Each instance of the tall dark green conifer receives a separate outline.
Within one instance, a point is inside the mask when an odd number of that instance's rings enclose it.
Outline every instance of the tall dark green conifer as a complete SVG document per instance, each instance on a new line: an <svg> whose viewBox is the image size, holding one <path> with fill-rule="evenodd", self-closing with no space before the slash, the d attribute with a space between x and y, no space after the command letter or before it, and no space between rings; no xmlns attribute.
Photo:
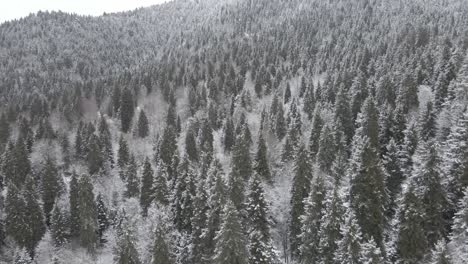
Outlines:
<svg viewBox="0 0 468 264"><path fill-rule="evenodd" d="M79 181L78 186L79 189L78 194L79 229L79 236L81 245L89 251L87 252L94 253L97 247L99 241L98 232L99 228L97 218L97 208L93 191L93 186L90 179L88 175L82 175Z"/></svg>
<svg viewBox="0 0 468 264"><path fill-rule="evenodd" d="M148 119L144 111L142 110L141 109L140 113L137 126L137 136L141 138L146 138L149 134L149 124Z"/></svg>
<svg viewBox="0 0 468 264"><path fill-rule="evenodd" d="M129 89L125 89L122 95L120 102L121 104L120 111L121 127L123 132L126 133L130 130L134 113L134 107L133 94Z"/></svg>

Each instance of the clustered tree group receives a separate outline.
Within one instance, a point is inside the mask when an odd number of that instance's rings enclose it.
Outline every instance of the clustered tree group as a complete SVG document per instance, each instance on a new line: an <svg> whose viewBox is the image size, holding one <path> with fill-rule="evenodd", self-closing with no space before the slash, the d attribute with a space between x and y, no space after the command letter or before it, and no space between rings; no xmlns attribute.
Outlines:
<svg viewBox="0 0 468 264"><path fill-rule="evenodd" d="M252 0L228 1L214 5L207 1L179 1L151 8L93 18L59 13L41 13L0 25L0 57L7 58L0 63L0 262L31 263L35 260L51 263L70 263L65 253L80 248L92 262L111 250L116 264L192 264L361 263L468 263L468 33L468 3L462 0L428 1L367 0L351 1Z"/></svg>

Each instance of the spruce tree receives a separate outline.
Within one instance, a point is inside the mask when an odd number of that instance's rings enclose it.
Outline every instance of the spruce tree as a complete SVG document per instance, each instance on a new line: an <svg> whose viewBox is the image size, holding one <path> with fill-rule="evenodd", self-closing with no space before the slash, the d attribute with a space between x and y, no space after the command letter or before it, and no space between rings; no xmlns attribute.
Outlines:
<svg viewBox="0 0 468 264"><path fill-rule="evenodd" d="M108 214L109 213L107 208L103 200L102 194L98 194L97 198L96 199L97 211L97 215L99 231L99 237L100 243L105 243L106 241L104 238L104 233L108 228L110 224L110 220Z"/></svg>
<svg viewBox="0 0 468 264"><path fill-rule="evenodd" d="M322 175L318 174L315 179L311 188L311 192L305 202L304 214L301 219L302 228L300 238L301 238L300 255L301 263L309 263L311 264L318 263L319 251L319 235L320 227L323 215L325 212L325 191L326 193L325 184Z"/></svg>
<svg viewBox="0 0 468 264"><path fill-rule="evenodd" d="M114 250L114 262L117 264L138 264L142 263L140 260L138 252L136 246L137 240L132 229L128 223L124 223L120 230L119 231L119 235L116 248Z"/></svg>
<svg viewBox="0 0 468 264"><path fill-rule="evenodd" d="M256 172L262 179L271 182L272 178L268 159L268 150L262 133L259 134L258 145L257 150L255 158L255 163L254 168Z"/></svg>
<svg viewBox="0 0 468 264"><path fill-rule="evenodd" d="M283 106L279 104L275 121L275 132L278 139L279 140L281 141L284 137L285 136L287 131L287 126L284 117L284 111Z"/></svg>
<svg viewBox="0 0 468 264"><path fill-rule="evenodd" d="M155 202L161 205L167 205L169 202L169 193L167 185L168 174L167 169L164 165L160 164L158 167L157 173L155 178L154 181L153 187L154 191L154 198Z"/></svg>
<svg viewBox="0 0 468 264"><path fill-rule="evenodd" d="M247 130L243 129L241 134L237 137L236 141L231 158L231 172L229 176L229 187L230 191L231 199L235 206L239 209L242 207L244 200L244 192L245 182L251 177L253 169L250 154L250 145L246 136L246 131Z"/></svg>
<svg viewBox="0 0 468 264"><path fill-rule="evenodd" d="M130 159L130 155L128 145L126 141L122 135L119 140L118 160L118 164L120 169L123 170L126 166L128 163Z"/></svg>
<svg viewBox="0 0 468 264"><path fill-rule="evenodd" d="M224 138L223 136L224 149L226 152L230 152L235 143L234 126L232 119L228 118L227 119L224 126Z"/></svg>
<svg viewBox="0 0 468 264"><path fill-rule="evenodd" d="M140 189L140 182L137 171L137 164L134 156L132 155L130 158L129 163L126 168L125 174L126 184L125 197L130 198L139 197Z"/></svg>
<svg viewBox="0 0 468 264"><path fill-rule="evenodd" d="M90 139L88 145L88 151L86 157L88 168L90 175L93 175L99 173L103 168L103 153L101 150L101 143L99 142L99 138L95 135L93 134Z"/></svg>
<svg viewBox="0 0 468 264"><path fill-rule="evenodd" d="M72 175L70 183L69 197L70 211L70 235L74 238L78 237L80 233L80 220L79 199L80 195L79 194L80 191L77 176L75 172L73 172Z"/></svg>
<svg viewBox="0 0 468 264"><path fill-rule="evenodd" d="M153 185L154 181L153 176L154 172L152 168L152 166L149 160L149 158L146 158L143 167L143 172L141 182L140 203L140 205L142 209L142 215L145 216L147 215L148 209L152 201L153 197Z"/></svg>
<svg viewBox="0 0 468 264"><path fill-rule="evenodd" d="M284 99L283 103L286 104L288 103L291 97L291 88L289 82L288 82L286 86L286 88L284 94Z"/></svg>
<svg viewBox="0 0 468 264"><path fill-rule="evenodd" d="M468 189L465 189L463 198L458 202L458 210L455 214L453 221L452 232L450 236L450 240L451 240L454 246L453 251L454 261L460 261L460 263L468 259L468 231L467 233L468 227Z"/></svg>
<svg viewBox="0 0 468 264"><path fill-rule="evenodd" d="M319 106L318 104L313 113L312 126L311 133L309 139L309 149L311 156L312 159L314 159L319 150L320 143L321 133L323 126L323 122L320 115L320 104Z"/></svg>
<svg viewBox="0 0 468 264"><path fill-rule="evenodd" d="M189 159L192 161L196 162L199 159L197 147L196 143L195 138L192 131L188 130L190 131L187 131L185 139L185 149Z"/></svg>
<svg viewBox="0 0 468 264"><path fill-rule="evenodd" d="M291 192L292 196L290 201L291 207L289 228L291 249L293 258L298 258L300 255L300 250L301 240L300 236L302 227L301 216L304 215L304 200L308 195L310 191L310 182L312 178L312 168L309 159L309 154L305 147L301 146L298 151L296 159L294 163L294 175Z"/></svg>
<svg viewBox="0 0 468 264"><path fill-rule="evenodd" d="M249 263L248 258L249 255L246 246L246 239L244 236L244 229L242 231L241 220L236 208L232 202L227 202L224 208L223 215L223 220L220 229L215 238L216 244L213 260L213 264L245 264Z"/></svg>
<svg viewBox="0 0 468 264"><path fill-rule="evenodd" d="M193 216L194 207L193 206L193 200L195 196L195 185L194 178L195 176L194 169L191 164L187 157L184 157L183 161L182 161L178 170L179 175L176 181L175 187L175 191L172 203L174 215L174 223L177 229L182 232L186 232L190 234L192 230L192 224L191 220Z"/></svg>
<svg viewBox="0 0 468 264"><path fill-rule="evenodd" d="M122 132L126 133L130 130L134 113L134 107L133 94L129 89L125 89L123 93L122 94L120 102L121 102L120 112L121 126Z"/></svg>
<svg viewBox="0 0 468 264"><path fill-rule="evenodd" d="M46 162L42 178L42 197L44 213L46 217L46 221L49 225L50 221L50 214L54 206L55 202L57 198L60 194L62 186L62 180L58 173L58 171L54 160L50 157L46 158Z"/></svg>
<svg viewBox="0 0 468 264"><path fill-rule="evenodd" d="M372 238L368 241L363 243L361 247L362 247L362 254L361 258L360 263L365 264L378 264L385 263L380 248L376 245L375 241Z"/></svg>
<svg viewBox="0 0 468 264"><path fill-rule="evenodd" d="M338 247L338 242L341 238L341 232L340 228L344 219L343 218L345 211L343 207L343 202L340 196L339 189L339 184L336 184L333 190L326 193L324 205L324 212L322 213L322 217L318 236L319 244L319 252L318 259L319 263L330 264L334 263L335 252L337 251Z"/></svg>
<svg viewBox="0 0 468 264"><path fill-rule="evenodd" d="M95 202L93 190L93 186L90 179L88 175L82 175L80 179L78 184L79 188L78 197L79 226L79 236L81 245L89 251L87 252L94 253L99 242L98 231L99 229L97 217L97 207Z"/></svg>
<svg viewBox="0 0 468 264"><path fill-rule="evenodd" d="M171 126L167 125L164 130L163 133L160 143L159 152L160 159L163 161L166 166L170 166L172 161L172 159L177 149L176 140L176 134L174 128Z"/></svg>
<svg viewBox="0 0 468 264"><path fill-rule="evenodd" d="M405 193L401 204L399 213L397 215L398 219L397 244L396 242L397 257L400 261L408 263L417 263L422 259L426 252L427 248L427 243L424 230L424 211L420 199L416 196L415 191L413 186L409 186L409 188Z"/></svg>
<svg viewBox="0 0 468 264"><path fill-rule="evenodd" d="M165 239L164 230L162 230L159 226L156 230L155 234L154 243L152 249L152 253L151 264L173 264L174 262L170 253L170 251Z"/></svg>
<svg viewBox="0 0 468 264"><path fill-rule="evenodd" d="M249 235L249 245L248 247L250 255L249 259L249 263L268 264L277 262L277 260L271 240L269 223L267 215L268 213L268 207L264 195L264 191L259 178L259 174L255 174L250 183L246 206L248 222L250 227L248 231Z"/></svg>
<svg viewBox="0 0 468 264"><path fill-rule="evenodd" d="M0 150L3 150L3 148L8 141L10 136L10 128L8 120L6 115L4 114L0 116Z"/></svg>
<svg viewBox="0 0 468 264"><path fill-rule="evenodd" d="M448 203L447 194L443 185L441 177L442 173L441 168L441 163L437 149L436 150L437 145L433 143L429 143L421 142L418 148L415 159L418 161L414 169L411 179L416 187L415 192L421 200L423 205L424 215L424 227L426 235L426 239L429 246L433 246L438 241L443 238L446 238L448 234L447 225L447 221L445 215L448 209Z"/></svg>
<svg viewBox="0 0 468 264"><path fill-rule="evenodd" d="M449 264L453 263L452 258L448 251L447 244L447 243L444 239L437 242L433 251L432 251L430 260L427 264ZM454 258L460 257L459 255Z"/></svg>
<svg viewBox="0 0 468 264"><path fill-rule="evenodd" d="M352 147L352 152L348 174L350 175L351 185L350 193L351 205L355 212L357 221L362 229L363 235L366 240L373 238L379 247L383 247L383 234L385 222L384 210L387 202L385 187L385 172L381 164L378 152L378 118L375 106L372 98L368 98L364 103L362 110L357 119L358 128L354 137Z"/></svg>
<svg viewBox="0 0 468 264"><path fill-rule="evenodd" d="M107 160L112 168L114 165L114 155L112 145L112 140L108 125L106 119L103 117L101 117L99 125L99 141L101 144L101 149L105 157L104 160Z"/></svg>
<svg viewBox="0 0 468 264"><path fill-rule="evenodd" d="M54 242L55 247L59 248L60 247L66 243L68 238L68 228L67 223L68 225L66 214L60 204L55 204L55 206L52 212L51 220L51 225L50 227L52 238Z"/></svg>
<svg viewBox="0 0 468 264"><path fill-rule="evenodd" d="M335 259L336 263L340 263L357 264L361 263L362 249L362 234L358 223L355 215L353 209L349 208L346 213L345 219L344 223L341 228L341 239L338 243L338 248L335 255Z"/></svg>
<svg viewBox="0 0 468 264"><path fill-rule="evenodd" d="M194 198L193 205L194 210L192 220L192 228L193 230L191 236L192 249L191 254L192 255L191 260L194 263L203 263L204 257L206 254L206 241L207 221L209 208L208 203L208 194L206 188L206 182L201 178L197 184L196 190L196 194Z"/></svg>
<svg viewBox="0 0 468 264"><path fill-rule="evenodd" d="M141 109L140 113L137 126L137 136L141 138L146 138L149 134L149 124L148 119L144 111L142 110Z"/></svg>

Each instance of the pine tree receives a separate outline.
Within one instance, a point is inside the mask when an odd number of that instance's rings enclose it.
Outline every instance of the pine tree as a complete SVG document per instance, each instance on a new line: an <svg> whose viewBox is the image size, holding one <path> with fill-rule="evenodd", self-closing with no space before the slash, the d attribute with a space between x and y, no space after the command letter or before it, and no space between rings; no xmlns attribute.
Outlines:
<svg viewBox="0 0 468 264"><path fill-rule="evenodd" d="M419 122L419 138L425 141L429 140L435 137L436 131L436 115L431 101L429 101L426 106L425 111L421 114Z"/></svg>
<svg viewBox="0 0 468 264"><path fill-rule="evenodd" d="M353 122L351 108L349 102L348 94L345 90L344 86L342 84L338 91L336 98L335 104L334 121L337 126L338 130L340 130L345 136L345 140L348 144L351 141L353 134L354 127Z"/></svg>
<svg viewBox="0 0 468 264"><path fill-rule="evenodd" d="M232 202L228 202L225 206L223 214L223 221L215 239L216 243L213 260L213 264L245 264L249 263L248 258L249 255L246 246L246 242L240 221L240 217L235 206Z"/></svg>
<svg viewBox="0 0 468 264"><path fill-rule="evenodd" d="M403 172L400 167L400 152L399 148L396 144L395 140L392 138L389 142L386 147L386 153L383 157L383 165L385 169L387 177L385 183L388 194L388 198L390 202L388 206L387 213L388 216L392 216L395 212L396 208L396 199L397 195L401 192L401 185L405 177Z"/></svg>
<svg viewBox="0 0 468 264"><path fill-rule="evenodd" d="M8 142L10 135L10 128L8 120L6 115L4 114L0 116L0 150L3 150L3 146Z"/></svg>
<svg viewBox="0 0 468 264"><path fill-rule="evenodd" d="M73 171L72 176L70 183L69 197L70 211L70 235L73 237L78 237L80 233L80 222L79 199L80 199L79 192L79 186L77 176L75 172L74 173Z"/></svg>
<svg viewBox="0 0 468 264"><path fill-rule="evenodd" d="M154 190L154 201L162 205L166 205L170 202L168 200L169 194L169 190L168 192L167 184L168 174L167 169L164 165L160 164L158 168L157 174L155 179L154 180L153 188Z"/></svg>
<svg viewBox="0 0 468 264"><path fill-rule="evenodd" d="M99 228L97 218L97 207L95 202L93 190L93 186L88 175L83 175L80 179L78 184L79 188L78 197L79 225L79 236L81 245L85 248L91 253L94 253L98 244L99 237L98 236L98 232Z"/></svg>
<svg viewBox="0 0 468 264"><path fill-rule="evenodd" d="M325 212L325 185L322 175L317 175L313 184L309 195L305 202L304 214L301 218L302 230L300 237L301 238L300 255L301 263L318 263L319 251L319 234L320 226L323 215Z"/></svg>
<svg viewBox="0 0 468 264"><path fill-rule="evenodd" d="M335 158L336 153L338 148L337 144L335 127L333 127L327 124L323 126L322 130L320 133L320 138L318 144L318 151L316 155L316 162L321 170L326 173L331 174L331 167ZM314 145L310 147L315 147Z"/></svg>
<svg viewBox="0 0 468 264"><path fill-rule="evenodd" d="M28 252L27 252L25 248L21 248L15 253L14 260L13 264L32 264L33 262L32 258L31 257Z"/></svg>
<svg viewBox="0 0 468 264"><path fill-rule="evenodd" d="M304 111L307 115L309 119L312 119L316 106L316 101L314 88L313 83L310 83L310 85L308 88L304 98L304 104L303 102L304 107L303 109Z"/></svg>
<svg viewBox="0 0 468 264"><path fill-rule="evenodd" d="M362 234L360 228L355 215L352 209L348 209L346 213L345 219L344 223L341 228L341 239L338 243L338 248L335 255L335 259L336 263L341 263L356 264L361 263L362 249Z"/></svg>
<svg viewBox="0 0 468 264"><path fill-rule="evenodd" d="M8 176L12 182L14 184L19 187L23 185L26 179L31 172L31 163L29 159L29 154L25 142L20 139L18 139L13 150L13 167L14 171L12 175Z"/></svg>
<svg viewBox="0 0 468 264"><path fill-rule="evenodd" d="M290 235L290 241L293 259L299 257L300 253L299 249L301 244L301 240L300 236L302 227L301 220L301 216L304 215L304 200L308 195L310 191L310 182L312 178L312 168L309 159L309 153L302 145L299 149L294 165L294 175L291 192L292 196L290 201L291 207L291 211L289 227Z"/></svg>
<svg viewBox="0 0 468 264"><path fill-rule="evenodd" d="M271 182L272 178L270 170L270 168L268 160L268 150L264 139L262 133L259 134L258 145L255 160L255 164L254 168L256 172L264 180Z"/></svg>
<svg viewBox="0 0 468 264"><path fill-rule="evenodd" d="M147 215L148 209L153 199L153 185L154 181L153 176L154 172L152 168L152 166L149 160L149 158L146 158L143 167L143 171L141 183L140 201L140 205L142 209L142 215L145 216Z"/></svg>
<svg viewBox="0 0 468 264"><path fill-rule="evenodd" d="M121 102L120 113L121 124L122 132L126 133L130 130L133 117L134 113L134 103L133 94L129 89L125 89L122 94L120 102Z"/></svg>
<svg viewBox="0 0 468 264"><path fill-rule="evenodd" d="M195 186L194 179L195 175L194 170L190 162L186 156L182 161L178 170L178 177L176 180L174 197L172 202L174 217L174 223L177 229L182 232L187 232L189 235L192 231L192 225L191 220L193 216L194 207L193 206L193 200L195 196Z"/></svg>
<svg viewBox="0 0 468 264"><path fill-rule="evenodd" d="M284 117L284 110L282 105L278 104L278 108L276 117L275 122L275 130L277 138L281 141L284 137L286 135L287 129L286 123Z"/></svg>
<svg viewBox="0 0 468 264"><path fill-rule="evenodd" d="M141 109L140 113L137 126L137 136L141 138L146 138L149 134L149 124L148 119L144 111L142 110Z"/></svg>
<svg viewBox="0 0 468 264"><path fill-rule="evenodd" d="M161 228L157 228L155 234L154 242L152 250L152 255L151 264L173 264L174 262L172 258L170 253L169 248L165 240L166 240L164 236L164 232Z"/></svg>
<svg viewBox="0 0 468 264"><path fill-rule="evenodd" d="M59 248L60 247L66 243L68 238L68 229L66 215L60 204L55 204L55 206L52 212L50 230L51 228L51 233L54 243L55 247Z"/></svg>
<svg viewBox="0 0 468 264"><path fill-rule="evenodd" d="M42 179L42 197L44 213L46 217L46 221L49 225L50 221L50 214L54 206L55 202L57 198L60 194L62 186L62 181L61 177L59 177L57 168L55 162L51 157L46 158L46 162Z"/></svg>
<svg viewBox="0 0 468 264"><path fill-rule="evenodd" d="M134 156L132 155L130 158L129 164L127 165L125 173L126 184L126 188L125 195L128 198L139 197L140 189L140 182L137 171L137 164Z"/></svg>

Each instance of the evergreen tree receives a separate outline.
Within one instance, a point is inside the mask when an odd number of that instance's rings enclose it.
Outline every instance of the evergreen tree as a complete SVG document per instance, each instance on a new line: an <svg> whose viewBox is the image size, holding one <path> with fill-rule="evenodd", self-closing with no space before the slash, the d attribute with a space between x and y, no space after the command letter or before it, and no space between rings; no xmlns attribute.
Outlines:
<svg viewBox="0 0 468 264"><path fill-rule="evenodd" d="M52 212L51 220L51 228L50 226L52 238L54 242L55 247L59 248L67 242L68 235L67 220L66 215L60 204L55 204L55 206Z"/></svg>
<svg viewBox="0 0 468 264"><path fill-rule="evenodd" d="M129 164L128 164L125 172L126 186L125 196L129 198L138 197L140 192L139 186L140 188L140 182L138 177L137 168L137 164L134 156L132 155L130 158Z"/></svg>
<svg viewBox="0 0 468 264"><path fill-rule="evenodd" d="M87 162L88 166L88 170L91 176L92 175L97 174L102 168L103 170L103 153L101 150L101 143L99 142L99 138L95 135L93 134L90 139L89 142L88 147L88 151L86 157Z"/></svg>
<svg viewBox="0 0 468 264"><path fill-rule="evenodd" d="M440 240L436 245L433 251L432 250L431 258L429 264L451 264L452 262L451 257L448 251L446 241L444 240Z"/></svg>
<svg viewBox="0 0 468 264"><path fill-rule="evenodd" d="M13 264L32 264L33 262L32 258L31 257L28 253L25 248L21 248L15 253L14 260Z"/></svg>
<svg viewBox="0 0 468 264"><path fill-rule="evenodd" d="M227 117L224 128L224 137L223 141L224 145L224 149L226 152L230 152L235 143L234 126L232 119L228 118Z"/></svg>
<svg viewBox="0 0 468 264"><path fill-rule="evenodd" d="M252 164L250 156L250 146L247 138L246 137L246 131L247 130L243 129L241 134L237 137L236 141L231 158L231 172L229 176L229 184L231 199L236 208L240 209L244 201L244 189L245 181L249 180L252 174Z"/></svg>
<svg viewBox="0 0 468 264"><path fill-rule="evenodd" d="M321 170L326 173L331 174L331 167L335 158L336 153L338 149L336 137L336 128L331 126L327 124L323 126L322 130L320 133L320 138L318 144L318 151L316 155L316 162ZM314 145L310 147L315 147Z"/></svg>
<svg viewBox="0 0 468 264"><path fill-rule="evenodd" d="M306 94L305 95L303 104L304 106L303 110L307 115L309 119L312 119L316 106L316 101L314 88L313 83L311 83L307 90Z"/></svg>
<svg viewBox="0 0 468 264"><path fill-rule="evenodd" d="M148 119L144 111L142 110L141 109L140 113L137 126L137 136L141 138L146 138L149 134L149 124Z"/></svg>
<svg viewBox="0 0 468 264"><path fill-rule="evenodd" d="M126 141L123 136L121 136L119 141L118 160L118 164L120 169L123 170L127 165L130 159L130 155L128 145Z"/></svg>
<svg viewBox="0 0 468 264"><path fill-rule="evenodd" d="M375 241L371 238L369 241L362 244L362 254L361 258L360 263L365 264L378 264L385 263L384 258L383 260L382 254L380 248L376 245Z"/></svg>
<svg viewBox="0 0 468 264"><path fill-rule="evenodd" d="M245 264L249 263L248 258L249 255L246 246L246 242L240 221L240 217L235 206L232 202L228 202L225 206L223 214L223 221L215 239L216 243L213 260L213 264Z"/></svg>
<svg viewBox="0 0 468 264"><path fill-rule="evenodd" d="M282 140L286 134L287 130L286 127L287 129L286 123L284 117L284 113L283 106L279 104L278 103L278 108L276 117L275 122L275 130L278 140Z"/></svg>
<svg viewBox="0 0 468 264"><path fill-rule="evenodd" d="M105 118L101 117L99 127L99 141L101 144L101 149L104 154L105 158L110 164L111 167L115 166L114 165L114 155L112 145L112 140L111 136L107 122Z"/></svg>
<svg viewBox="0 0 468 264"><path fill-rule="evenodd" d="M186 156L183 160L178 170L178 177L176 180L174 197L172 202L174 217L174 223L177 229L182 232L187 232L189 235L192 231L192 220L194 208L193 205L193 200L195 196L195 187L194 178L195 176L194 169Z"/></svg>
<svg viewBox="0 0 468 264"><path fill-rule="evenodd" d="M176 134L174 128L171 126L166 126L166 128L164 129L162 137L160 143L159 154L160 158L164 163L166 166L170 166L172 161L172 159L177 149L176 140Z"/></svg>
<svg viewBox="0 0 468 264"><path fill-rule="evenodd" d="M450 239L454 246L452 256L454 256L454 262L459 261L461 263L468 258L468 231L467 233L468 227L468 188L464 192L464 197L459 201L458 206L458 210L455 214L453 221L452 234L451 232Z"/></svg>
<svg viewBox="0 0 468 264"><path fill-rule="evenodd" d="M300 255L301 263L318 263L319 251L319 234L320 226L323 215L325 212L325 184L322 176L318 174L311 188L311 192L305 202L304 214L301 218L302 230L300 237L301 238Z"/></svg>
<svg viewBox="0 0 468 264"><path fill-rule="evenodd" d="M89 251L87 252L93 253L95 252L97 245L99 241L98 232L99 228L97 218L97 207L95 202L93 190L93 186L88 175L83 175L80 179L78 184L79 188L78 197L79 225L79 236L81 245Z"/></svg>
<svg viewBox="0 0 468 264"><path fill-rule="evenodd" d="M264 191L260 183L259 175L255 174L250 183L249 191L247 197L247 217L250 228L249 233L249 247L248 247L250 255L249 259L249 263L268 264L277 262L273 246L271 241L269 224L267 216L268 210L267 204L264 195Z"/></svg>
<svg viewBox="0 0 468 264"><path fill-rule="evenodd" d="M272 180L269 163L268 160L268 150L264 139L262 133L259 134L258 145L257 150L255 158L255 164L254 168L256 172L260 176L265 180L269 182Z"/></svg>
<svg viewBox="0 0 468 264"><path fill-rule="evenodd" d="M326 193L325 202L324 206L325 210L322 214L322 217L318 236L319 244L319 263L330 264L334 263L335 252L337 251L338 247L338 242L341 238L341 232L340 228L342 224L345 211L343 207L343 203L339 193L339 184L336 184L333 190Z"/></svg>
<svg viewBox="0 0 468 264"><path fill-rule="evenodd" d="M162 205L167 205L169 201L168 202L169 192L167 187L167 183L168 175L167 169L164 165L160 164L158 168L157 175L154 181L153 187L154 191L154 200L158 203Z"/></svg>
<svg viewBox="0 0 468 264"><path fill-rule="evenodd" d="M343 85L341 85L339 89L336 97L335 106L334 119L335 123L340 131L345 135L345 139L348 144L352 140L354 126L353 123L351 108L349 104L349 100L348 95Z"/></svg>
<svg viewBox="0 0 468 264"><path fill-rule="evenodd" d="M351 186L350 193L351 205L356 214L356 218L362 230L364 238L368 241L372 236L379 247L383 247L383 234L385 222L384 210L387 202L385 187L385 174L378 153L378 135L379 135L376 109L372 98L368 98L365 102L357 121L359 127L353 140L351 161L348 172L351 180Z"/></svg>
<svg viewBox="0 0 468 264"><path fill-rule="evenodd" d="M193 230L191 236L192 248L191 252L192 256L191 261L194 263L203 263L204 257L206 254L206 239L205 235L207 230L207 221L209 208L208 203L208 194L206 188L206 182L201 178L197 184L196 190L196 194L194 198L193 205L194 211L192 219L192 224Z"/></svg>
<svg viewBox="0 0 468 264"><path fill-rule="evenodd" d="M140 260L138 252L136 248L137 239L135 238L134 231L130 228L128 222L120 229L117 245L114 251L114 262L117 264L138 264L142 263Z"/></svg>
<svg viewBox="0 0 468 264"><path fill-rule="evenodd" d="M446 191L442 184L441 179L442 172L440 168L441 164L436 148L437 146L433 143L427 143L421 142L415 157L418 161L415 165L411 179L416 187L415 192L421 200L423 205L424 214L424 227L426 235L426 239L429 246L433 246L438 241L448 235L447 224L445 217L448 207L448 201Z"/></svg>
<svg viewBox="0 0 468 264"><path fill-rule="evenodd" d="M62 180L58 173L57 166L56 168L55 162L52 158L48 157L46 160L46 162L42 178L42 197L44 213L46 217L46 221L49 225L50 221L50 214L54 206L55 202L57 198L60 194L62 186Z"/></svg>
<svg viewBox="0 0 468 264"><path fill-rule="evenodd" d="M121 107L120 108L120 115L122 132L126 133L130 130L134 113L134 103L133 94L129 89L125 89L122 94L120 102Z"/></svg>
<svg viewBox="0 0 468 264"><path fill-rule="evenodd" d="M141 183L140 201L140 205L142 209L142 216L146 216L151 203L153 199L153 187L154 181L153 177L154 173L152 166L149 160L149 158L146 158L143 167L143 171Z"/></svg>
<svg viewBox="0 0 468 264"><path fill-rule="evenodd" d="M425 111L421 114L419 122L419 135L420 139L426 141L435 137L436 131L436 115L431 101L429 101L426 106Z"/></svg>
<svg viewBox="0 0 468 264"><path fill-rule="evenodd" d="M190 131L187 131L185 139L185 147L187 155L190 160L195 162L199 159L197 147L196 143L195 138L192 131L188 130Z"/></svg>
<svg viewBox="0 0 468 264"><path fill-rule="evenodd" d="M301 146L298 151L296 159L294 163L294 175L291 192L292 196L290 201L291 207L290 224L289 222L290 241L293 259L299 257L300 253L299 249L301 244L301 240L300 236L302 227L301 220L301 216L304 215L304 200L308 195L310 191L310 182L312 178L312 168L309 159L309 154L305 147Z"/></svg>
<svg viewBox="0 0 468 264"><path fill-rule="evenodd" d="M169 249L169 248L165 240L166 240L164 236L164 232L161 228L157 228L155 234L154 242L152 250L152 255L151 264L173 264L174 262L172 259Z"/></svg>
<svg viewBox="0 0 468 264"><path fill-rule="evenodd" d="M385 169L387 177L385 181L386 187L388 194L388 198L390 202L388 206L387 215L392 217L395 212L396 208L396 199L397 195L401 192L401 185L405 177L400 167L400 151L396 143L392 138L386 147L386 153L383 157L383 165Z"/></svg>
<svg viewBox="0 0 468 264"><path fill-rule="evenodd" d="M323 128L323 122L320 115L320 105L317 105L316 109L315 109L313 114L312 125L311 134L309 140L309 149L311 156L312 159L314 159L319 150L320 140L321 136L321 132Z"/></svg>
<svg viewBox="0 0 468 264"><path fill-rule="evenodd" d="M284 94L284 99L283 103L286 104L288 103L291 97L291 88L289 82L288 82L286 86L286 88Z"/></svg>
<svg viewBox="0 0 468 264"><path fill-rule="evenodd" d="M4 145L8 142L10 135L10 128L8 120L6 115L4 114L0 116L0 150L2 150Z"/></svg>
<svg viewBox="0 0 468 264"><path fill-rule="evenodd" d="M424 230L424 213L420 199L416 196L415 191L413 186L410 186L408 190L405 193L400 207L400 211L398 215L398 231L396 249L397 249L398 259L404 263L418 263L422 258L426 252L427 247L427 243Z"/></svg>
<svg viewBox="0 0 468 264"><path fill-rule="evenodd" d="M73 237L78 237L80 233L80 219L79 200L80 198L79 193L80 191L77 176L75 172L74 173L73 171L72 176L70 183L69 197L70 211L70 235Z"/></svg>
<svg viewBox="0 0 468 264"><path fill-rule="evenodd" d="M338 243L338 247L337 251L335 255L335 259L336 263L343 263L356 264L361 263L362 251L362 234L358 223L354 213L352 209L348 209L346 213L345 219L344 223L341 228L341 239Z"/></svg>
<svg viewBox="0 0 468 264"><path fill-rule="evenodd" d="M106 206L104 202L101 194L98 194L97 198L96 199L97 210L97 214L99 230L99 237L100 243L105 243L107 239L104 239L104 232L106 231L110 224L107 207Z"/></svg>

